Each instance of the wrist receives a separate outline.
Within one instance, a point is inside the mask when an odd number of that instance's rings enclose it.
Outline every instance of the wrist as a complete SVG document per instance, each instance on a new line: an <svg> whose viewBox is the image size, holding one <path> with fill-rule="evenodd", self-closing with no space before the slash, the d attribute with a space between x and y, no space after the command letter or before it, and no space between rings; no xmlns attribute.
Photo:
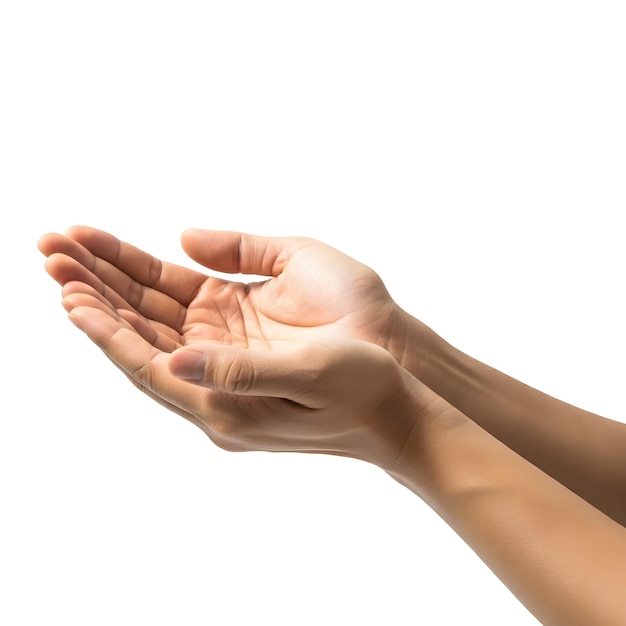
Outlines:
<svg viewBox="0 0 626 626"><path fill-rule="evenodd" d="M391 318L389 326L391 330L385 347L394 357L399 364L405 369L432 389L438 386L438 382L452 365L457 358L457 351L441 337L425 324L397 306Z"/></svg>
<svg viewBox="0 0 626 626"><path fill-rule="evenodd" d="M454 452L454 441L465 432L465 427L472 423L468 418L416 378L405 372L408 379L405 393L395 401L394 411L403 425L402 432L403 438L391 463L381 467L391 476L423 499L430 502L430 495L440 492L448 478L446 473L450 460L447 451Z"/></svg>
<svg viewBox="0 0 626 626"><path fill-rule="evenodd" d="M393 310L386 325L384 338L381 344L395 359L400 365L414 376L419 378L421 364L425 356L424 351L425 340L430 331L426 326L394 303Z"/></svg>

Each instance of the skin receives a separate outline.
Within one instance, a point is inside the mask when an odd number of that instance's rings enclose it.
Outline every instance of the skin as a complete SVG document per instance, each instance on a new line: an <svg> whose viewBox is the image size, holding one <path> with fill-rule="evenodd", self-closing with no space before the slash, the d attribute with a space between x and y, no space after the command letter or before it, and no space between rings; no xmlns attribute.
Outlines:
<svg viewBox="0 0 626 626"><path fill-rule="evenodd" d="M268 280L251 284L223 280L161 261L108 234L86 227L73 227L65 235L47 234L39 242L49 274L63 286L63 303L71 318L145 394L199 426L218 445L229 450L299 451L346 455L376 464L424 500L461 535L527 607L545 624L626 624L626 600L622 598L626 552L626 426L553 399L459 352L396 305L374 271L330 247L307 238L267 238L237 233L193 230L183 233L182 244L189 257L214 271L268 276Z"/></svg>

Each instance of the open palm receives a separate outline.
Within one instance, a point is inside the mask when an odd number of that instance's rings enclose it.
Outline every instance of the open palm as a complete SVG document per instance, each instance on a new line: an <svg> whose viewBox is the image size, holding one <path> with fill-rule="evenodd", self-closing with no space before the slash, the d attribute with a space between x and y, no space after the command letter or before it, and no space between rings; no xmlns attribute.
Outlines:
<svg viewBox="0 0 626 626"><path fill-rule="evenodd" d="M385 345L388 326L398 309L375 272L333 248L317 241L304 238L270 238L231 232L190 230L183 233L182 244L189 256L202 265L221 273L267 276L267 280L249 283L228 280L162 261L102 231L81 226L71 228L65 235L49 234L40 239L40 249L48 258L46 267L51 276L63 286L64 305L73 319L129 377L143 391L161 403L206 429L207 406L215 410L215 396L207 403L209 390L195 387L172 376L167 366L169 354L180 347L208 341L240 347L276 351L299 342L354 338Z"/></svg>
<svg viewBox="0 0 626 626"><path fill-rule="evenodd" d="M271 238L220 231L185 231L182 244L190 257L205 266L218 272L267 276L266 281L249 283L225 280L162 261L102 231L82 226L72 228L65 235L49 234L40 239L40 249L48 257L47 270L63 287L66 300L76 303L86 301L71 294L89 295L123 316L149 342L165 351L201 339L247 346L287 339L300 339L305 331L353 337L375 342L384 334L385 324L396 308L379 277L370 269L331 247L314 240L303 238Z"/></svg>

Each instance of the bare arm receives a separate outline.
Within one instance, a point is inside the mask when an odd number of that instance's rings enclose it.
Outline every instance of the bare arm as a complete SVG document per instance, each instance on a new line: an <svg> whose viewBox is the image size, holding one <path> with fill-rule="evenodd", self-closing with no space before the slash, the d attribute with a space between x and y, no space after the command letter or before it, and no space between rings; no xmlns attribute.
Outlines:
<svg viewBox="0 0 626 626"><path fill-rule="evenodd" d="M620 625L626 623L626 529L511 450L457 410L443 408L437 400L418 416L399 465L390 474L422 498L464 539L526 607L544 624L557 626Z"/></svg>
<svg viewBox="0 0 626 626"><path fill-rule="evenodd" d="M417 320L406 315L403 324L406 339L398 344L406 346L398 359L435 392L504 444L618 522L626 526L626 425L591 413L549 396L457 350Z"/></svg>

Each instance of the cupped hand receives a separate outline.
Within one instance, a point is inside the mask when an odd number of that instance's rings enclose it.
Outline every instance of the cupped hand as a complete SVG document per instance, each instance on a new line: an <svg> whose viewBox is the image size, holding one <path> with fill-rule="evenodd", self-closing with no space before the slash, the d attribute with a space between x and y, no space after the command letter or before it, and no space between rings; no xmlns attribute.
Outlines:
<svg viewBox="0 0 626 626"><path fill-rule="evenodd" d="M87 227L73 227L65 235L49 234L40 239L40 249L48 258L46 269L63 286L67 305L72 305L72 294L85 292L77 283L91 287L102 302L116 310L150 341L165 351L200 340L211 340L247 347L284 339L301 339L305 336L337 336L357 338L387 347L398 310L376 272L322 242L304 238L271 238L230 232L190 230L183 234L182 245L191 258L210 269L223 273L268 276L266 281L251 283L225 280L162 261L106 233Z"/></svg>
<svg viewBox="0 0 626 626"><path fill-rule="evenodd" d="M232 433L242 429L228 427L237 414L234 405L247 413L251 405L283 403L269 412L281 416L285 400L250 398L248 394L232 393L232 372L228 376L227 390L200 388L170 371L170 354L181 347L206 349L245 348L253 368L262 354L275 356L286 350L290 355L281 367L298 368L298 358L315 360L309 350L314 343L326 350L344 340L356 338L385 346L388 330L398 309L379 278L372 270L325 244L307 238L270 238L231 232L189 230L183 234L182 245L191 258L215 271L266 276L267 280L250 284L218 278L162 261L106 233L87 227L73 227L65 235L49 234L40 239L40 250L47 256L46 269L63 287L64 305L75 324L84 330L142 391L170 409L192 420L210 435L216 443L230 449L249 449ZM287 386L280 397L292 399L293 405L316 409ZM320 368L313 367L303 378L310 379Z"/></svg>

